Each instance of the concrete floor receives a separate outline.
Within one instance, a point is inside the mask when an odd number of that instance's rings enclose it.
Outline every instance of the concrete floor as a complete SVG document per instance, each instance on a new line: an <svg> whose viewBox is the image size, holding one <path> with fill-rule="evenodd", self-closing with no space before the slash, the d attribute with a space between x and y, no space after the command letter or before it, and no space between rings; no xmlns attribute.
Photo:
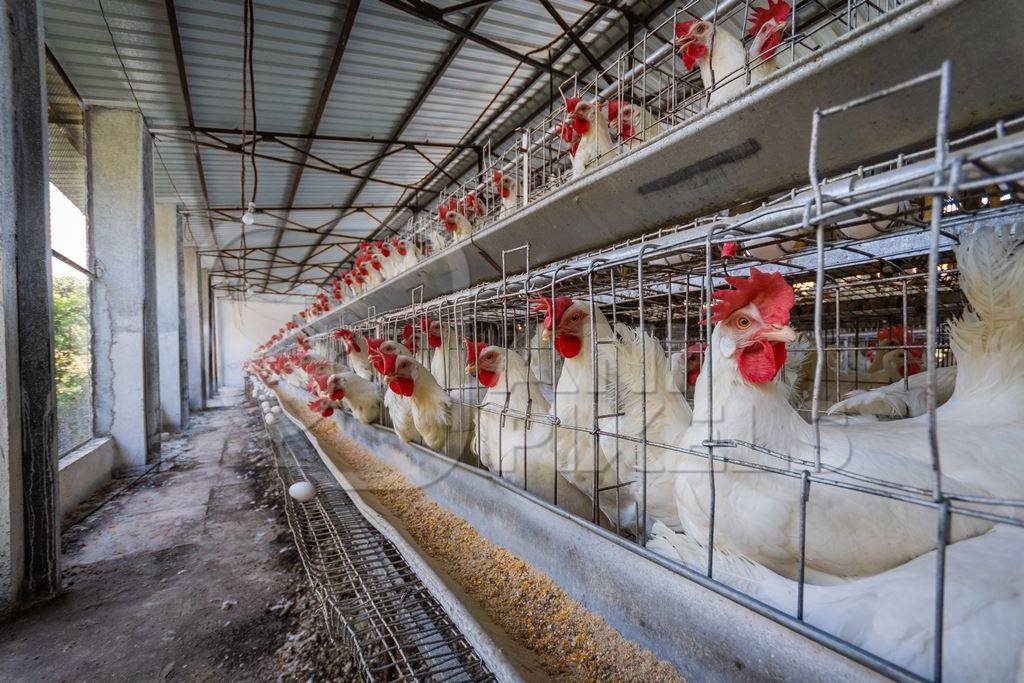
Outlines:
<svg viewBox="0 0 1024 683"><path fill-rule="evenodd" d="M240 406L238 394L221 395L218 407L195 417L188 433L165 444L163 465L93 516L64 533L65 590L59 597L31 608L0 626L0 681L138 680L275 680L274 654L288 636L289 622L279 616L280 606L296 576L295 553L288 533L252 467L247 451L247 425L257 425L258 412ZM114 482L99 499L126 485L131 477Z"/></svg>

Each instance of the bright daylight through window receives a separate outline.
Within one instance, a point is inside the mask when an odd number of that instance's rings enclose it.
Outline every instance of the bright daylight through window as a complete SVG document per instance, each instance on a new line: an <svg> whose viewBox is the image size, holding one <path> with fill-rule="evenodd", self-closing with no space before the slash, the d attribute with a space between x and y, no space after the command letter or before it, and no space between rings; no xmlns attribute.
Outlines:
<svg viewBox="0 0 1024 683"><path fill-rule="evenodd" d="M55 347L58 423L58 450L62 455L93 436L93 397L90 310L91 303L88 270L87 228L85 215L56 186L50 183L50 214L51 248L67 261L55 256L51 259L55 333Z"/></svg>

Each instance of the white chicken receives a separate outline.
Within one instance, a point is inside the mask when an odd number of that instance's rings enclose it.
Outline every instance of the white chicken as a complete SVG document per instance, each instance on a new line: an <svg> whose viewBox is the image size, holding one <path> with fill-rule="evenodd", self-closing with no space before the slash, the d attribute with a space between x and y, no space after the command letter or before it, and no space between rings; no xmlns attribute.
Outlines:
<svg viewBox="0 0 1024 683"><path fill-rule="evenodd" d="M482 214L482 208L478 202L474 193L470 192L460 200L453 196L446 202L438 205L438 217L446 231L452 234L453 238L456 242L467 239L472 235L473 229L472 223L473 219Z"/></svg>
<svg viewBox="0 0 1024 683"><path fill-rule="evenodd" d="M409 354L405 346L391 340L382 343L371 353L371 360L374 369L381 377L385 385L383 403L395 431L399 438L406 442L420 442L421 438L414 421L411 403L399 393L386 381L387 367L387 357L396 357Z"/></svg>
<svg viewBox="0 0 1024 683"><path fill-rule="evenodd" d="M368 380L373 380L373 368L369 358L370 346L366 337L360 333L348 329L340 328L332 332L333 338L345 342L349 366L361 377Z"/></svg>
<svg viewBox="0 0 1024 683"><path fill-rule="evenodd" d="M444 452L451 420L451 397L437 382L425 367L410 356L399 356L392 353L379 353L379 366L396 405L409 408L412 426L417 434L422 437L425 444L436 451ZM400 432L396 421L396 431L403 440L412 441L415 437L406 422Z"/></svg>
<svg viewBox="0 0 1024 683"><path fill-rule="evenodd" d="M768 0L768 7L752 10L751 23L747 33L753 36L748 53L739 39L707 20L677 22L675 26L675 44L687 71L698 66L705 89L714 89L709 93L708 108L736 96L747 87L746 68L750 62L750 85L757 84L777 69L774 58L791 13L791 7L783 0Z"/></svg>
<svg viewBox="0 0 1024 683"><path fill-rule="evenodd" d="M397 238L391 241L394 248L392 257L396 262L396 272L399 273L412 269L418 263L422 256L418 246L410 240L403 238Z"/></svg>
<svg viewBox="0 0 1024 683"><path fill-rule="evenodd" d="M788 388L775 379L786 358L785 344L796 338L788 324L794 291L778 273L767 274L751 268L750 277L727 277L734 289L716 291L712 319L716 324L695 391L694 424L680 445L695 452L706 451L705 439L729 442L715 450L730 459L728 468L717 467L714 479L717 499L731 504L716 506L715 546L743 554L792 579L798 569L801 480L757 468L810 467L815 460L815 431L788 403ZM806 553L809 575L823 582L828 576L849 577L876 573L896 566L934 548L935 520L932 510L881 496L854 494L834 486L813 486L807 505L808 524ZM934 485L927 434L920 428L900 431L891 428L909 421L844 426L820 425L822 476L848 483L874 478L928 490ZM707 538L709 526L710 483L706 459L696 459L678 464L683 471L676 479L676 500L683 529L697 539ZM943 459L950 451L966 449L976 453L985 441L951 415L943 421ZM957 540L984 532L992 523L960 516L952 521L951 538ZM948 490L982 493L948 477L942 484ZM1011 433L989 432L995 443L1006 442ZM715 431L710 435L706 421L713 414ZM787 463L776 453L796 459Z"/></svg>
<svg viewBox="0 0 1024 683"><path fill-rule="evenodd" d="M634 463L630 460L619 463L619 452L633 457L633 447L610 436L601 437L595 454L594 436L589 432L594 428L596 395L599 415L605 416L598 423L603 431L615 432L616 404L604 387L617 373L614 347L610 343L618 338L601 310L587 301L574 301L569 296L558 296L554 300L547 298L534 300L535 310L546 312L542 333L542 340L554 339L554 348L564 359L555 394L555 412L560 424L556 445L559 470L581 491L594 500L594 471L598 472L599 506L601 511L620 528L635 529L637 514L635 501L626 485ZM596 336L598 381L596 385L591 346Z"/></svg>
<svg viewBox="0 0 1024 683"><path fill-rule="evenodd" d="M380 415L381 396L378 386L372 382L361 377L354 372L345 372L332 375L329 379L329 387L340 389L342 404L348 408L357 419L365 424L372 424L378 420Z"/></svg>
<svg viewBox="0 0 1024 683"><path fill-rule="evenodd" d="M578 97L569 97L565 99L567 118L559 127L558 131L563 140L570 146L573 174L576 179L611 158L613 149L608 122L598 104L583 101Z"/></svg>
<svg viewBox="0 0 1024 683"><path fill-rule="evenodd" d="M610 129L628 149L632 149L657 136L661 131L661 127L656 117L647 109L640 105L620 100L609 100L608 105L608 117Z"/></svg>
<svg viewBox="0 0 1024 683"><path fill-rule="evenodd" d="M1024 620L1024 574L1018 568L1024 552L1024 529L1001 524L985 534L950 545L946 552L946 580L943 631L943 681L1012 681L1024 677ZM926 679L933 679L934 617L936 550L879 574L831 586L805 585L803 621L894 663ZM784 612L796 614L798 583L744 556L715 549L712 578ZM706 570L707 552L695 538L674 532L656 523L647 548L673 560L677 559L701 572Z"/></svg>
<svg viewBox="0 0 1024 683"><path fill-rule="evenodd" d="M537 379L527 367L522 357L501 347L467 341L467 374L474 374L487 389L477 416L477 437L470 446L478 451L481 465L550 503L556 503L565 510L584 518L592 516L591 500L556 472L554 457L555 428L544 416L551 409L540 391ZM529 423L522 417L528 414L535 416ZM495 410L506 411L504 415Z"/></svg>
<svg viewBox="0 0 1024 683"><path fill-rule="evenodd" d="M640 445L635 445L637 465L630 477L630 489L633 498L640 503L642 518L646 504L646 522L648 529L655 519L675 529L680 527L675 495L675 478L682 459L677 453L651 444L679 444L691 425L692 414L666 356L657 340L646 333L634 330L631 336L619 344L619 375L622 379L617 390L624 424L620 425L620 433L646 438L646 469L643 460L644 451Z"/></svg>
<svg viewBox="0 0 1024 683"><path fill-rule="evenodd" d="M561 354L555 353L553 339L545 338L543 326L537 324L529 342L529 366L532 372L537 378L546 400L550 403L553 398L556 383L560 374L563 361Z"/></svg>
<svg viewBox="0 0 1024 683"><path fill-rule="evenodd" d="M901 379L889 385L868 390L855 390L848 392L843 400L831 406L828 410L828 415L847 414L872 415L881 417L896 418L916 417L928 411L927 397L928 383L927 373L919 372L910 376L906 382ZM936 397L937 405L944 405L953 394L956 382L956 366L937 367L936 380Z"/></svg>
<svg viewBox="0 0 1024 683"><path fill-rule="evenodd" d="M492 181L495 191L500 198L500 203L499 218L504 218L512 214L518 206L519 202L519 186L515 177L495 168L492 172Z"/></svg>

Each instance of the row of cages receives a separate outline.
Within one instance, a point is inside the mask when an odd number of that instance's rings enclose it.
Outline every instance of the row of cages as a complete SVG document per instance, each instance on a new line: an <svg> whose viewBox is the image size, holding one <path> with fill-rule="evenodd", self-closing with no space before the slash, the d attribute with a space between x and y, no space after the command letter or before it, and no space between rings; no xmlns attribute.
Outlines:
<svg viewBox="0 0 1024 683"><path fill-rule="evenodd" d="M405 225L401 235L416 242L423 253L436 253L540 200L566 184L614 158L630 154L644 144L686 124L707 109L728 101L774 72L824 48L856 29L879 25L906 0L764 0L689 0L661 23L652 27L630 48L620 53L611 65L586 82L577 75L557 86L562 99L537 121L521 129L517 139L498 152L486 147L481 171L441 191L432 214L419 214Z"/></svg>
<svg viewBox="0 0 1024 683"><path fill-rule="evenodd" d="M1020 560L1024 545L1024 465L1010 453L1024 429L1024 378L1019 359L1024 357L1024 142L1017 133L1022 119L1001 122L952 142L947 138L942 101L934 147L834 179L817 179L811 150L811 185L753 207L747 205L608 249L531 269L528 244L503 255L503 263L521 259L521 273L424 302L413 291L410 306L339 323L359 340L391 340L407 375L388 367L368 377L387 402L400 395L395 379L430 385L447 421L443 434L417 439L442 456L490 471L537 498L667 557L683 575L702 574L741 603L768 607L774 618L888 675L904 679L1003 680L1017 677L1023 643ZM332 330L302 340L332 373L355 368L352 345ZM948 98L948 67L899 87L940 79ZM266 359L290 353L279 344ZM376 421L393 426L387 408Z"/></svg>

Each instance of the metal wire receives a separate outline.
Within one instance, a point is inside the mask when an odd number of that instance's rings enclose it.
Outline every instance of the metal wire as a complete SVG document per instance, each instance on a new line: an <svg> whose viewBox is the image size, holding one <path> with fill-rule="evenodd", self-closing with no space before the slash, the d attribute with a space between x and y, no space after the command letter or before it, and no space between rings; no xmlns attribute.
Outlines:
<svg viewBox="0 0 1024 683"><path fill-rule="evenodd" d="M329 635L351 653L362 681L493 681L495 677L394 546L363 515L326 468L302 432L287 419L267 426L276 460L278 478L284 490L297 481L308 481L317 489L314 500L301 504L285 493L285 512L304 568L325 619Z"/></svg>
<svg viewBox="0 0 1024 683"><path fill-rule="evenodd" d="M592 409L574 422L558 406L569 398L553 395L549 410L514 411L508 406L469 401L478 419L486 412L549 425L592 448L591 522L601 524L603 494L614 488L618 497L621 481L602 485L596 456L606 438L614 442L616 475L621 444L643 454L642 480L649 481L646 454L651 448L703 459L709 484L706 576L714 579L713 553L716 530L715 475L737 467L793 480L799 510L797 619L802 619L809 502L829 488L901 503L936 512L933 680L941 680L946 548L953 519L977 519L1022 527L1023 499L957 494L943 489L936 416L937 368L953 363L949 340L941 324L962 309L952 255L957 228L969 224L1021 222L1024 209L1007 187L1024 179L1024 163L1016 153L1024 144L1021 137L1005 133L1021 121L1005 122L952 142L945 127L950 92L948 63L933 72L873 95L816 113L809 160L810 186L777 198L754 211L730 217L708 216L673 231L664 231L597 252L451 294L420 305L368 316L354 327L379 336L388 335L425 311L453 322L460 337L508 346L531 357L545 349L517 334L516 325L530 318L530 293L573 296L610 315L610 324L622 322L685 349L710 341L713 329L706 311L714 290L724 285L724 277L753 266L784 274L796 290L792 320L813 324L816 359L810 404L803 408L815 430L813 458L779 451L730 435L716 435L715 403L708 398L707 423L704 441L695 447L653 442L647 433L647 376L642 376L642 428L639 434L622 433L617 407L603 405L599 387L619 393L618 364L601 361L614 337L599 340L594 316L588 323L593 386L580 387L580 401ZM930 485L908 484L831 465L821 460L820 411L848 388L871 387L861 373L862 353L871 349L862 336L900 323L905 335L891 347L902 351L903 382L907 382L910 353L923 349L929 388L928 447L935 477ZM818 177L815 154L821 119L908 89L939 82L936 137L932 147L830 179ZM746 254L731 261L720 255L721 245L734 240L746 246ZM643 544L643 526L631 528L614 520L616 531ZM647 519L647 491L644 485L638 519ZM711 387L715 370L709 360L703 369ZM560 467L559 445L554 445L554 463ZM736 457L744 450L765 458ZM684 329L681 340L673 332L673 325ZM613 429L601 420L616 417Z"/></svg>

